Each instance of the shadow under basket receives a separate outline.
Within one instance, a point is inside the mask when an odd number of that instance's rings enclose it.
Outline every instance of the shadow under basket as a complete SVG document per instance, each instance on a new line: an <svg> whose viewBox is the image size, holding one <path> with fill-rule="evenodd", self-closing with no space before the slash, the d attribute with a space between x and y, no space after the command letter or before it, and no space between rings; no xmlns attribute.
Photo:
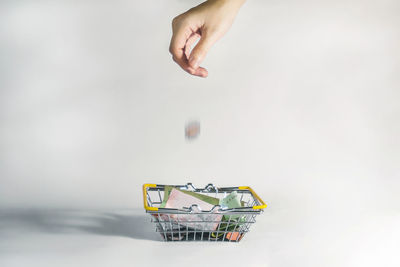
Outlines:
<svg viewBox="0 0 400 267"><path fill-rule="evenodd" d="M143 193L144 207L147 213L151 214L151 222L155 224L157 230L165 241L194 241L239 242L250 229L251 225L256 222L256 216L262 213L264 208L267 206L264 202L251 188L246 186L232 187L222 187L220 188L210 184L203 188L196 188L190 183L183 185L169 185L147 184L143 184ZM188 191L198 193L202 195L221 199L232 192L236 191L241 204L240 208L223 208L219 205L215 205L209 210L200 210L196 204L180 209L165 208L161 207L165 196L165 191L168 187L176 188L182 191Z"/></svg>

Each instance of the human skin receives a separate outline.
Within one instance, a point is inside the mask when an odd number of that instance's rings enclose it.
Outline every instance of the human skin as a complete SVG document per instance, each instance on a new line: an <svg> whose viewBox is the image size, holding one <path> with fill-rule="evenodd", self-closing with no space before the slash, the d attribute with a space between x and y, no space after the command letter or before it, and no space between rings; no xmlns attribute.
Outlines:
<svg viewBox="0 0 400 267"><path fill-rule="evenodd" d="M201 62L204 60L208 52L215 42L219 40L230 28L240 8L246 0L209 0L197 6L174 18L172 22L173 35L172 36L169 49L174 61L184 70L193 75L201 77L208 77L208 71L204 67L200 67ZM200 38L197 44L191 51L192 45Z"/></svg>

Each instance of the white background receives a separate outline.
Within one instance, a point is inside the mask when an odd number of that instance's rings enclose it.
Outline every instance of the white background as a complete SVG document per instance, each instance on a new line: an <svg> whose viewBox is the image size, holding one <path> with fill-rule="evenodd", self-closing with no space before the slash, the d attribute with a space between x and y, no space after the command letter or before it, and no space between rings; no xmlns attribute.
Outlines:
<svg viewBox="0 0 400 267"><path fill-rule="evenodd" d="M400 2L396 0L250 1L244 5L231 30L210 52L204 63L211 75L206 79L189 76L172 61L168 51L172 18L200 2L187 0L163 1L88 1L43 0L39 1L0 1L0 266L184 266L376 266L399 266L400 228ZM148 183L181 184L189 182L201 187L211 182L219 186L251 185L269 205L247 236L238 244L181 243L167 244L159 241L142 209L141 184ZM192 118L201 122L201 133L198 139L188 142L184 137L184 124Z"/></svg>

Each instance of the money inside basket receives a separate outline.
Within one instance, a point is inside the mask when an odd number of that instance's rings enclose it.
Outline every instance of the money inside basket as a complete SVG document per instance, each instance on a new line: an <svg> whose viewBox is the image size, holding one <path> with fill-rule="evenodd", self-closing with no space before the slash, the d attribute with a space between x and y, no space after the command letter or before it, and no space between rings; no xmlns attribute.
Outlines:
<svg viewBox="0 0 400 267"><path fill-rule="evenodd" d="M244 225L248 225L251 220L254 220L254 215L250 216L245 214L223 214L218 212L214 207L218 205L223 209L227 209L240 208L245 206L245 202L240 200L236 191L233 191L228 194L226 192L222 198L213 197L209 195L185 190L170 186L165 186L163 200L159 208L183 210L190 210L190 212L183 213L179 212L171 213L156 213L152 214L158 225L158 231L163 235L164 239L175 241L182 240L210 240L239 241L245 232ZM201 212L203 211L211 211L209 212Z"/></svg>

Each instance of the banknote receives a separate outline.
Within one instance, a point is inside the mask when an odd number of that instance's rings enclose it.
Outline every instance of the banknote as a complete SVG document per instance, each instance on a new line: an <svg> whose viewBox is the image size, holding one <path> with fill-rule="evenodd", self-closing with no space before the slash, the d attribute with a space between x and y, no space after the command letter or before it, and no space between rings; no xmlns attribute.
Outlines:
<svg viewBox="0 0 400 267"><path fill-rule="evenodd" d="M215 212L207 213L203 213L200 211L206 211L211 210L214 206L215 200L212 200L207 197L206 199L212 202L212 204L201 199L192 195L193 192L179 190L175 188L172 188L169 193L168 198L165 203L165 208L182 209L188 208L195 204L200 209L196 212L188 214L165 214L161 215L163 220L167 220L176 224L201 231L212 231L216 229L223 216L222 214L216 214Z"/></svg>
<svg viewBox="0 0 400 267"><path fill-rule="evenodd" d="M172 189L174 189L178 190L183 193L190 195L199 199L212 205L219 205L220 201L218 198L213 197L195 192L183 190L176 188L172 186L165 186L164 193L164 197L162 202L160 206L160 208L165 208L167 202Z"/></svg>
<svg viewBox="0 0 400 267"><path fill-rule="evenodd" d="M220 200L220 203L219 203L222 208L229 208L227 209L236 208L242 207L242 206L237 193L235 190L228 195ZM240 215L225 215L224 218L225 220L229 220L229 218L232 220L236 219L240 217Z"/></svg>

